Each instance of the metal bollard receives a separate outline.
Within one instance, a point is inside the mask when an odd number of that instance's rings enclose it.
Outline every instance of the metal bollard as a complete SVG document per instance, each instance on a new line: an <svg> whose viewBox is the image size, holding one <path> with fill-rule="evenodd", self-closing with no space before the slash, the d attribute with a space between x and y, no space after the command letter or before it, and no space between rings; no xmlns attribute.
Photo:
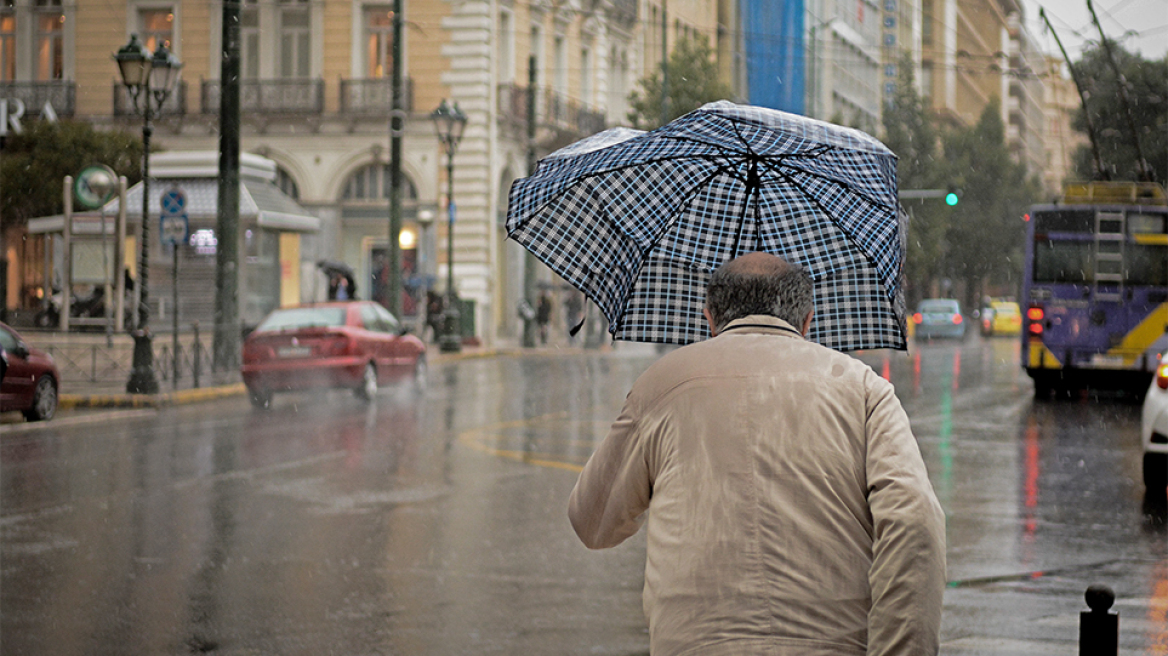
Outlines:
<svg viewBox="0 0 1168 656"><path fill-rule="evenodd" d="M193 388L200 388L201 358L201 345L199 337L199 321L194 321L192 325L193 329L192 362L192 368Z"/></svg>
<svg viewBox="0 0 1168 656"><path fill-rule="evenodd" d="M1115 593L1107 586L1096 584L1088 587L1085 594L1085 600L1091 610L1080 612L1080 656L1117 656L1118 648L1118 613L1110 611L1115 599Z"/></svg>

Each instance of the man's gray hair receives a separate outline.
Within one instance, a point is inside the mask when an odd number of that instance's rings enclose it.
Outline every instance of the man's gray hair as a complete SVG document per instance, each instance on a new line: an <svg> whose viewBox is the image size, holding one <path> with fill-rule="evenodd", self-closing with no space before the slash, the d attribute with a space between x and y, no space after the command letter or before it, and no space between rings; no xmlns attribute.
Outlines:
<svg viewBox="0 0 1168 656"><path fill-rule="evenodd" d="M716 330L720 331L728 322L751 315L767 315L782 319L798 330L802 330L804 320L812 310L814 294L812 280L804 267L786 262L778 257L760 253L751 253L723 264L712 275L707 288L706 303Z"/></svg>

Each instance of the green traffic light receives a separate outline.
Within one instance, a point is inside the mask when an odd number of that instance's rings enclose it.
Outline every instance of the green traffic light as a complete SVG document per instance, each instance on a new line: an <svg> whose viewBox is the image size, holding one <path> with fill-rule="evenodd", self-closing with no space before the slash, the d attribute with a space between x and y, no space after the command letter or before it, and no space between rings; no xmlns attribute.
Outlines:
<svg viewBox="0 0 1168 656"><path fill-rule="evenodd" d="M954 206L958 204L959 198L957 194L953 192L951 192L946 195L945 200L946 204L950 206Z"/></svg>

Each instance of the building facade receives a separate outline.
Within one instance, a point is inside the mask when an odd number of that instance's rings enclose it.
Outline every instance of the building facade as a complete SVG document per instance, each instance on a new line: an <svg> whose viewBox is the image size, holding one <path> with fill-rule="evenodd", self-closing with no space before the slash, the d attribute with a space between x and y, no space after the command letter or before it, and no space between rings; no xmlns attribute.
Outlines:
<svg viewBox="0 0 1168 656"><path fill-rule="evenodd" d="M1045 157L1042 180L1045 190L1053 197L1060 194L1065 181L1074 177L1073 173L1075 152L1081 147L1089 145L1089 138L1072 127L1072 119L1082 106L1077 90L1063 59L1059 57L1046 56L1046 74L1043 87L1045 116L1043 141Z"/></svg>
<svg viewBox="0 0 1168 656"><path fill-rule="evenodd" d="M807 66L808 101L806 114L811 117L856 127L876 135L881 124L884 77L884 55L883 48L885 16L884 5L873 0L806 0Z"/></svg>
<svg viewBox="0 0 1168 656"><path fill-rule="evenodd" d="M243 0L241 30L242 150L276 162L277 185L320 219L319 234L305 237L301 250L303 280L322 275L312 266L317 259L338 259L356 270L360 296L368 298L385 288L388 239L398 238L407 288L418 293L431 286L442 292L451 263L457 294L472 307L474 333L486 342L519 333L516 309L523 296L524 253L506 238L503 225L510 182L528 173L532 159L596 131L626 122L628 94L680 36L718 37L716 0L529 0L404 0L405 125L402 136L402 233L389 235L388 188L390 85L394 57L392 0ZM165 43L184 64L181 82L155 121L154 144L160 150L180 152L217 150L223 0L0 0L0 97L21 99L32 121L47 102L59 117L88 121L104 129L140 130L143 120L120 82L112 54L136 33L151 50ZM447 199L446 158L428 115L446 98L470 118L454 158L453 199ZM527 114L529 76L534 70L536 138L528 139ZM445 257L452 230L453 264ZM305 282L302 301L318 286ZM550 272L540 268L539 279L550 282ZM407 297L405 312L415 309Z"/></svg>

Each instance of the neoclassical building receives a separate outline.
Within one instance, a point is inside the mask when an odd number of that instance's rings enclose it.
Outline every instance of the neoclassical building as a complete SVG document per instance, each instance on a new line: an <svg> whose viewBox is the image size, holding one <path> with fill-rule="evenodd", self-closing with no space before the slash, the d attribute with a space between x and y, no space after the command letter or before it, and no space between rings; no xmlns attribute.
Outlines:
<svg viewBox="0 0 1168 656"><path fill-rule="evenodd" d="M405 127L402 136L402 228L403 276L410 289L446 287L448 231L453 227L453 274L458 295L473 304L474 332L486 342L517 335L516 307L522 297L524 259L517 245L506 241L503 221L510 182L528 172L529 144L537 156L599 130L626 122L627 96L644 72L659 64L662 38L672 45L679 34L717 35L717 8L714 0L674 0L665 6L668 19L664 36L659 21L663 4L639 0L404 0ZM309 301L321 286L311 284L318 259L341 260L357 271L359 295L367 298L383 289L389 230L388 186L390 86L394 50L392 0L244 0L241 27L242 150L276 162L276 185L320 219L320 231L302 235L299 298ZM153 143L159 150L204 152L218 149L222 0L0 0L0 99L19 99L27 109L24 120L36 120L47 103L58 117L88 121L104 129L141 130L142 121L120 81L112 55L136 33L150 50L165 43L184 64L181 82L155 121ZM454 223L449 223L445 156L428 115L445 99L456 103L469 119L454 161ZM28 297L27 288L43 279L39 244L4 240L10 268L7 307L18 307ZM530 62L535 64L536 139L530 145L526 120ZM550 273L541 267L539 277L550 282Z"/></svg>

